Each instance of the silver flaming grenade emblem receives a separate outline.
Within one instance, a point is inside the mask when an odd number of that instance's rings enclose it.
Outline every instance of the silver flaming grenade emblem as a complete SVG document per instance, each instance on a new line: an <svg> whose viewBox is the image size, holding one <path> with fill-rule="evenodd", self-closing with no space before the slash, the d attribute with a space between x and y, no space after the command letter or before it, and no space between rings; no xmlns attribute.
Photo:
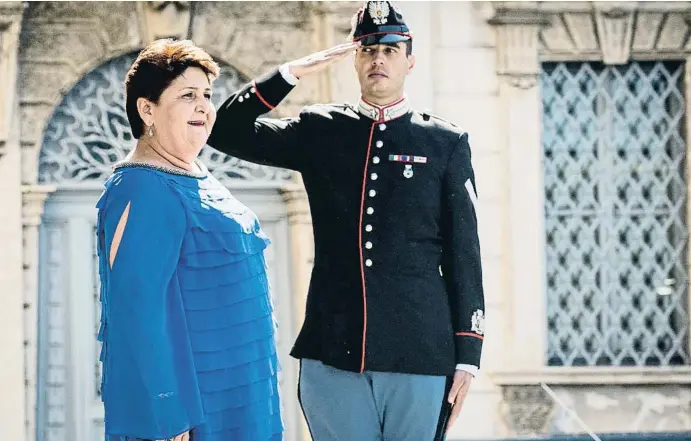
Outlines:
<svg viewBox="0 0 691 441"><path fill-rule="evenodd" d="M387 23L389 12L389 4L385 1L376 1L374 2L370 2L368 8L371 17L376 25L382 25Z"/></svg>

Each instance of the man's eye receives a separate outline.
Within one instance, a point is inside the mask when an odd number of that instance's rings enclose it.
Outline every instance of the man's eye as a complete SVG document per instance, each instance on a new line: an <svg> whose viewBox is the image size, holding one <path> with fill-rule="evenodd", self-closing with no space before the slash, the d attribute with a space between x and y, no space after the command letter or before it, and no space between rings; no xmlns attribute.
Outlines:
<svg viewBox="0 0 691 441"><path fill-rule="evenodd" d="M186 98L193 98L194 96L194 95L191 91L190 93L184 94L183 97Z"/></svg>
<svg viewBox="0 0 691 441"><path fill-rule="evenodd" d="M205 94L204 95L207 100L209 100L211 99L211 95L210 93L207 93Z"/></svg>

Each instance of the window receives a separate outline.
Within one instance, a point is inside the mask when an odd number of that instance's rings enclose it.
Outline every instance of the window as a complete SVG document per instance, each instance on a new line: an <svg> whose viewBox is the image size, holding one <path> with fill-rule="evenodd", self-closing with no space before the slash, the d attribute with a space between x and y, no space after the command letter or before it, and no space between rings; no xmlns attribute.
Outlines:
<svg viewBox="0 0 691 441"><path fill-rule="evenodd" d="M689 363L689 339L687 245L688 247L685 125L684 74L683 62L634 62L620 66L607 66L597 63L544 63L541 72L546 233L546 273L548 344L548 364L554 366L669 366Z"/></svg>

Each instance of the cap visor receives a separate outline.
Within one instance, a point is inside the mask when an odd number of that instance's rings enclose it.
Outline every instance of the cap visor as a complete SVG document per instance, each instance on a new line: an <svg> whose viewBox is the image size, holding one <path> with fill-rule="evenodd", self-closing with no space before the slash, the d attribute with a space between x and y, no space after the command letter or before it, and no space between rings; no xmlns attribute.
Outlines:
<svg viewBox="0 0 691 441"><path fill-rule="evenodd" d="M410 40L410 37L398 34L378 34L376 35L371 35L367 36L361 40L362 45L371 45L380 44L395 43Z"/></svg>

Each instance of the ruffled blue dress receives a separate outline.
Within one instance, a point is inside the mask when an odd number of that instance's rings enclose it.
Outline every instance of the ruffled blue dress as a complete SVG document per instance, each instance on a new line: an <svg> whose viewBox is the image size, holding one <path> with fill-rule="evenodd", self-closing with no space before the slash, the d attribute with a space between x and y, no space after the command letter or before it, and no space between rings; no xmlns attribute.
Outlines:
<svg viewBox="0 0 691 441"><path fill-rule="evenodd" d="M101 326L102 398L105 410L106 441L157 440L171 438L190 429L194 441L282 441L282 424L277 380L278 366L274 335L275 325L263 252L270 240L262 233L257 217L206 171L198 175L137 163L122 163L106 182L104 191L98 202L97 234L101 288ZM128 215L112 267L109 258L116 229L126 208Z"/></svg>

